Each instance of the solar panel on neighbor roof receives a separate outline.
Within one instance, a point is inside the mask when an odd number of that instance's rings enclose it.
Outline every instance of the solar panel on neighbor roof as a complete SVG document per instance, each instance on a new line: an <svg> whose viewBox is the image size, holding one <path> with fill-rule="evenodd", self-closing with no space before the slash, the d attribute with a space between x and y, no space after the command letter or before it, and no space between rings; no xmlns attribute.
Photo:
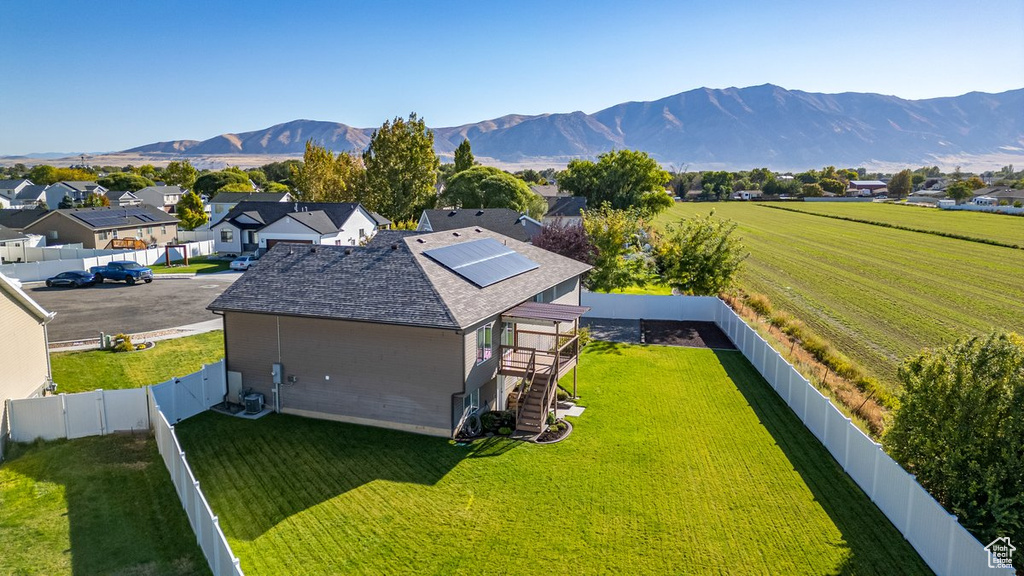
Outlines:
<svg viewBox="0 0 1024 576"><path fill-rule="evenodd" d="M538 264L516 252L495 239L486 238L424 251L424 254L473 283L482 288L537 268Z"/></svg>

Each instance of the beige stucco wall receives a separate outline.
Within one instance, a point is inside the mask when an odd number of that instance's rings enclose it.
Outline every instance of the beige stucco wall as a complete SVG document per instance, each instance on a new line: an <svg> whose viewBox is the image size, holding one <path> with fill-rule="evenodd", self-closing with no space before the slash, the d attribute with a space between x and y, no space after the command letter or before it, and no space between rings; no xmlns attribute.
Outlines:
<svg viewBox="0 0 1024 576"><path fill-rule="evenodd" d="M224 318L228 370L242 372L243 385L264 394L268 405L273 406L272 363L281 361L285 377L294 376L297 382L281 386L281 412L408 430L432 435L449 436L452 428L452 395L463 391L462 356L462 336L455 331L357 322L228 312Z"/></svg>
<svg viewBox="0 0 1024 576"><path fill-rule="evenodd" d="M6 399L17 399L31 397L40 393L48 377L48 352L44 329L36 317L27 311L4 292L0 291L0 434L6 429ZM0 444L0 457L4 447Z"/></svg>

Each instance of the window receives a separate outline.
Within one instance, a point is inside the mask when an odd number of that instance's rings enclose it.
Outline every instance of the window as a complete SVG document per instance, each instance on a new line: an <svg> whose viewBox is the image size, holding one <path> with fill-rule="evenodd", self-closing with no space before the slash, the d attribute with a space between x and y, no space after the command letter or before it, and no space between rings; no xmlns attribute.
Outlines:
<svg viewBox="0 0 1024 576"><path fill-rule="evenodd" d="M147 227L146 230L146 234L148 235L152 235L153 233L154 228L152 227Z"/></svg>
<svg viewBox="0 0 1024 576"><path fill-rule="evenodd" d="M503 322L502 325L500 339L500 344L504 346L514 346L514 324L507 322Z"/></svg>
<svg viewBox="0 0 1024 576"><path fill-rule="evenodd" d="M464 397L463 408L465 414L469 414L479 409L480 405L480 389L478 388Z"/></svg>
<svg viewBox="0 0 1024 576"><path fill-rule="evenodd" d="M112 231L112 237L114 238L118 238L118 231L119 230L115 229L113 230Z"/></svg>
<svg viewBox="0 0 1024 576"><path fill-rule="evenodd" d="M220 238L222 242L233 242L233 231L229 228L221 229Z"/></svg>
<svg viewBox="0 0 1024 576"><path fill-rule="evenodd" d="M99 240L107 240L109 235L110 234L106 231L100 231L98 234Z"/></svg>
<svg viewBox="0 0 1024 576"><path fill-rule="evenodd" d="M490 323L477 329L477 365L491 358L492 350L492 337L493 323Z"/></svg>
<svg viewBox="0 0 1024 576"><path fill-rule="evenodd" d="M365 229L361 229L363 228L359 229L359 238L361 239L365 238L366 234L365 233Z"/></svg>
<svg viewBox="0 0 1024 576"><path fill-rule="evenodd" d="M51 240L56 240L58 237L58 231L54 230L51 230L47 232L47 238Z"/></svg>
<svg viewBox="0 0 1024 576"><path fill-rule="evenodd" d="M166 225L162 225L161 228L161 235L166 235L167 233L167 229Z"/></svg>

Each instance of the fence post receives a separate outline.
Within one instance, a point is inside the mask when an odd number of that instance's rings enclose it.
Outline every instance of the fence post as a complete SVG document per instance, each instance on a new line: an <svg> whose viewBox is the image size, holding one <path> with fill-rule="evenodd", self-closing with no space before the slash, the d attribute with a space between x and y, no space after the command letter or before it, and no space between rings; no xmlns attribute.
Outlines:
<svg viewBox="0 0 1024 576"><path fill-rule="evenodd" d="M220 545L219 538L215 538L215 543L212 547L213 560L212 564L215 568L214 572L215 576L219 576L220 558ZM214 530L214 535L220 534L219 517L215 515L212 519Z"/></svg>
<svg viewBox="0 0 1024 576"><path fill-rule="evenodd" d="M878 444L874 444L876 449L872 475L871 492L869 495L872 501L876 503L876 494L878 474L879 462L882 452L881 448Z"/></svg>
<svg viewBox="0 0 1024 576"><path fill-rule="evenodd" d="M808 379L806 389L804 393L804 404L802 414L802 422L806 425L808 417L808 407L809 399L811 395L810 392L812 391L813 387Z"/></svg>
<svg viewBox="0 0 1024 576"><path fill-rule="evenodd" d="M102 389L98 389L99 395L98 401L99 405L99 413L100 435L107 435L107 423L105 391Z"/></svg>
<svg viewBox="0 0 1024 576"><path fill-rule="evenodd" d="M850 437L853 432L852 427L853 429L852 418L844 416L847 425L846 428L846 432L844 442L844 453L843 466L844 470L849 471L849 459Z"/></svg>
<svg viewBox="0 0 1024 576"><path fill-rule="evenodd" d="M193 511L195 520L194 525L195 534L198 542L201 547L202 541L202 518L201 514L202 510L202 500L199 496L201 493L199 481L193 481L193 486L195 493L194 511Z"/></svg>
<svg viewBox="0 0 1024 576"><path fill-rule="evenodd" d="M905 538L909 533L912 522L913 507L914 491L914 487L916 483L916 476L913 474L907 474L911 482L908 482L907 505L906 519L903 533Z"/></svg>
<svg viewBox="0 0 1024 576"><path fill-rule="evenodd" d="M952 574L954 554L955 529L957 525L957 515L948 515L949 522L949 526L947 544L947 555L945 573L948 574Z"/></svg>
<svg viewBox="0 0 1024 576"><path fill-rule="evenodd" d="M829 417L829 409L832 405L830 398L826 397L823 406L823 421L822 444L828 451L828 445L827 443L828 439Z"/></svg>
<svg viewBox="0 0 1024 576"><path fill-rule="evenodd" d="M66 395L63 393L60 394L61 402L61 406L64 423L64 432L63 437L66 438L68 437L69 424L67 408L66 403Z"/></svg>

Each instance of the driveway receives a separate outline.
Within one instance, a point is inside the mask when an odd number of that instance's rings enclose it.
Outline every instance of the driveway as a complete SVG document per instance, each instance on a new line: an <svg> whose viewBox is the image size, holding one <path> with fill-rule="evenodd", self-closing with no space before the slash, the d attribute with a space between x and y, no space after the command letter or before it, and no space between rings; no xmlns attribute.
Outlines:
<svg viewBox="0 0 1024 576"><path fill-rule="evenodd" d="M133 333L161 330L216 319L215 315L205 308L242 274L230 272L197 276L193 278L171 279L155 279L152 283L129 286L123 283L108 282L88 288L48 288L41 284L27 284L22 288L47 311L56 312L56 318L47 326L50 342L58 342L98 337L100 331L110 334L122 332Z"/></svg>

